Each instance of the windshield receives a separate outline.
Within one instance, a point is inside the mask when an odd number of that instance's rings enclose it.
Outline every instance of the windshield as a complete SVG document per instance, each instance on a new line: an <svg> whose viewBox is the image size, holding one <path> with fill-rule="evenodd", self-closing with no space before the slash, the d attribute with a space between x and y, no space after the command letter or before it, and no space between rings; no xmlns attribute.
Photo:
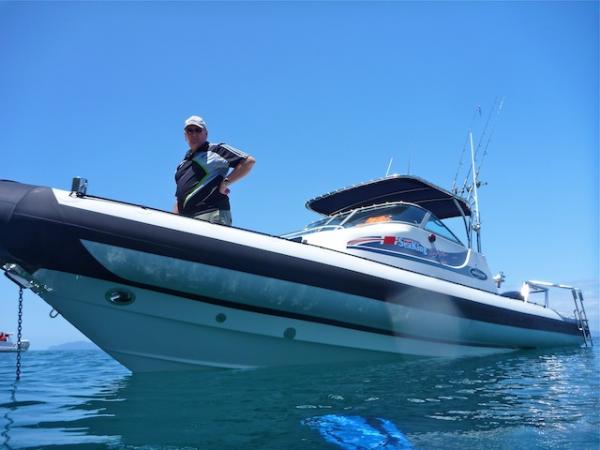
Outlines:
<svg viewBox="0 0 600 450"><path fill-rule="evenodd" d="M310 229L319 227L324 225L329 221L332 219L329 217L322 219L310 223L304 228L306 229Z"/></svg>
<svg viewBox="0 0 600 450"><path fill-rule="evenodd" d="M349 216L349 213L342 213L344 214L339 214L333 217L327 224L328 226L339 225Z"/></svg>
<svg viewBox="0 0 600 450"><path fill-rule="evenodd" d="M425 229L434 233L453 242L463 245L461 241L455 236L449 228L444 225L445 224L432 214L431 215L426 223Z"/></svg>
<svg viewBox="0 0 600 450"><path fill-rule="evenodd" d="M417 226L423 221L426 211L420 208L411 205L402 204L368 209L356 212L348 221L343 224L344 228L378 223L393 222L402 222Z"/></svg>
<svg viewBox="0 0 600 450"><path fill-rule="evenodd" d="M305 230L312 230L316 228L329 227L335 227L339 226L341 222L345 220L348 217L349 213L343 213L332 217L328 217L312 222L305 227Z"/></svg>
<svg viewBox="0 0 600 450"><path fill-rule="evenodd" d="M399 222L406 223L416 226L420 226L423 221L427 211L414 205L402 204L396 204L388 206L383 206L372 207L356 211L345 212L331 217L321 219L310 223L303 230L291 233L284 234L282 237L291 238L316 232L336 229L341 227L346 228L390 222Z"/></svg>

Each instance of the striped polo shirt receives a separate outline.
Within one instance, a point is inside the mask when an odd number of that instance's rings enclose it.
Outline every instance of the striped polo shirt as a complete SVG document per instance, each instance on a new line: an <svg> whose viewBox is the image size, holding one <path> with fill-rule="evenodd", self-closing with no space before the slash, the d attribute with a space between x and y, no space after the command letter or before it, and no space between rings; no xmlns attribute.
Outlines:
<svg viewBox="0 0 600 450"><path fill-rule="evenodd" d="M247 154L235 148L225 144L211 144L207 142L195 151L188 150L183 161L178 165L175 176L177 186L176 195L179 213L190 217L215 210L229 210L230 208L228 196L220 193L218 189L221 183L231 168L235 168L238 164L247 158Z"/></svg>

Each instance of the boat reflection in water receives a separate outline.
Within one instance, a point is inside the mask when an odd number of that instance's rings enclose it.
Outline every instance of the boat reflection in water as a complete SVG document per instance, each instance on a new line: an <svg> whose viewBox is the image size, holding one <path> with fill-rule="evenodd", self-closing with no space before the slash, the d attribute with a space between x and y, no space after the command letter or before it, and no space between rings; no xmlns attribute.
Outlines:
<svg viewBox="0 0 600 450"><path fill-rule="evenodd" d="M598 402L597 357L582 348L548 352L530 351L468 359L431 359L367 365L354 363L225 371L127 374L100 352L57 352L35 358L53 358L53 365L36 366L31 357L24 366L31 368L30 375L23 378L23 391L17 391L15 407L8 412L13 421L9 434L14 447L59 444L101 443L130 448L216 448L281 449L332 448L313 427L307 426L315 417L340 416L382 419L395 426L416 448L483 449L503 441L507 448L576 448L593 448L590 443L597 439ZM26 401L36 399L34 392L44 393L37 403ZM96 369L95 377L88 376Z"/></svg>

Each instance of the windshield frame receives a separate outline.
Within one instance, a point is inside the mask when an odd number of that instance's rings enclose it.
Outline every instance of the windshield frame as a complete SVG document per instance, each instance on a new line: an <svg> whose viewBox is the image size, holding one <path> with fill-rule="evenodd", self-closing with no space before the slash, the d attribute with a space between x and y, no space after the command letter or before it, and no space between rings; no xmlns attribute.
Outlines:
<svg viewBox="0 0 600 450"><path fill-rule="evenodd" d="M426 220L430 211L418 205L407 202L400 201L366 206L349 211L345 211L337 214L312 221L301 230L290 234L297 235L303 233L311 233L328 229L333 230L342 228L346 228L345 225L355 215L370 209L374 210L385 209L398 205L405 205L416 208L424 212L423 217L420 223L416 224L412 222L407 222L398 220L394 220L385 223L404 223L421 229ZM344 218L340 221L332 225L332 222L341 217Z"/></svg>
<svg viewBox="0 0 600 450"><path fill-rule="evenodd" d="M393 220L381 223L397 223L406 224L426 231L426 225L432 217L441 222L444 227L456 240L450 239L443 235L435 233L435 231L429 231L449 242L465 247L467 247L447 225L432 212L426 208L413 203L402 201L396 201L366 206L347 211L341 212L337 214L312 221L301 230L283 235L287 238L300 236L317 232L326 231L331 231L346 228L345 224L355 216L355 215L367 210L372 210L387 209L394 206L401 205L409 206L423 211L423 217L420 223L409 222L398 220ZM332 224L330 223L343 216L346 216L339 222ZM465 221L467 232L467 239L469 240L468 226ZM310 227L313 224L319 225Z"/></svg>

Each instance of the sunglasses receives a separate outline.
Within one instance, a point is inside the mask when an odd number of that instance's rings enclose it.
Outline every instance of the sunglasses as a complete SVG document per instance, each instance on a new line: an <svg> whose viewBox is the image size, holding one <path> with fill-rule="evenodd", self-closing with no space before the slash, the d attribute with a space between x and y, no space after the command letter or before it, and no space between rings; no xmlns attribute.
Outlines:
<svg viewBox="0 0 600 450"><path fill-rule="evenodd" d="M203 132L204 131L202 128L196 127L189 127L191 128L186 128L185 131L188 134L192 134L197 133L199 134Z"/></svg>

